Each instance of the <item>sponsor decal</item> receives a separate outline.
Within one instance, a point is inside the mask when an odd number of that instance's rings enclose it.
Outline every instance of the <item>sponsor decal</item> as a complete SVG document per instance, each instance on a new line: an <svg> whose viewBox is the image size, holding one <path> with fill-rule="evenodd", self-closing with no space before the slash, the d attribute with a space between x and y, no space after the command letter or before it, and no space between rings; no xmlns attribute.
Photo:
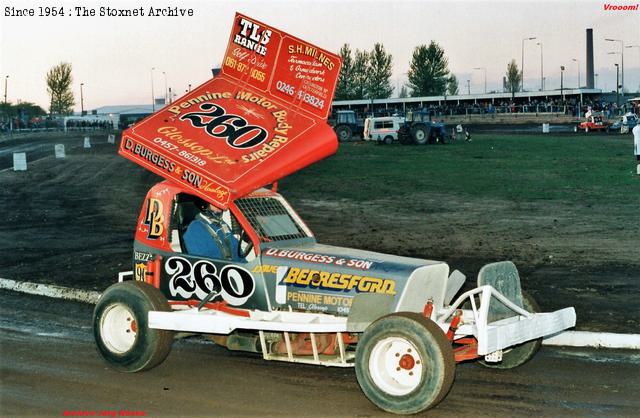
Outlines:
<svg viewBox="0 0 640 418"><path fill-rule="evenodd" d="M282 249L272 248L268 248L264 251L264 255L272 257L294 260L323 264L340 266L357 269L368 270L373 267L374 262L370 261L352 258L343 258L327 255L311 253L302 251Z"/></svg>
<svg viewBox="0 0 640 418"><path fill-rule="evenodd" d="M162 147L201 167L205 167L208 161L220 164L248 163L261 161L289 142L289 130L294 127L288 122L288 112L279 108L263 96L245 91L238 91L233 98L267 109L273 120L270 122L264 121L265 126L273 126L271 136L266 128L255 123L251 125L244 116L229 112L221 104L206 101L208 96L228 98L232 97L230 92L206 94L172 106L168 109L182 121L187 121L195 128L203 129L212 139L220 139L229 148L241 151L239 158L233 159L213 151L214 144L201 143L185 136L177 127L163 126L156 130L162 136L153 140ZM259 119L264 119L264 114L249 106L229 104L246 116ZM194 111L182 113L189 108L195 103L202 112ZM178 151L186 147L189 151Z"/></svg>
<svg viewBox="0 0 640 418"><path fill-rule="evenodd" d="M141 252L134 250L134 260L137 261L147 262L151 260L153 256L152 254L145 252Z"/></svg>
<svg viewBox="0 0 640 418"><path fill-rule="evenodd" d="M144 263L135 263L134 268L134 279L137 281L145 281L148 272L147 265Z"/></svg>
<svg viewBox="0 0 640 418"><path fill-rule="evenodd" d="M288 291L287 294L287 303L291 304L298 309L327 311L330 307L334 310L340 313L348 313L353 302L353 298L351 297L306 292Z"/></svg>
<svg viewBox="0 0 640 418"><path fill-rule="evenodd" d="M147 238L154 240L162 236L164 229L164 223L163 204L159 199L153 198L148 199L146 214L142 223L148 227Z"/></svg>
<svg viewBox="0 0 640 418"><path fill-rule="evenodd" d="M203 128L208 135L214 138L224 138L230 147L238 149L244 149L253 147L262 144L267 138L267 130L257 125L250 125L245 118L239 115L229 113L221 106L214 103L202 103L199 107L203 112L192 112L184 114L180 117L180 120L189 120L192 126L199 128Z"/></svg>
<svg viewBox="0 0 640 418"><path fill-rule="evenodd" d="M246 18L242 17L239 22L240 30L233 38L233 43L234 43L250 51L255 52L261 56L265 56L267 52L266 46L269 42L273 32L269 29L261 29L261 26L256 23L251 21Z"/></svg>
<svg viewBox="0 0 640 418"><path fill-rule="evenodd" d="M219 296L230 305L235 306L243 305L253 295L255 288L255 281L251 273L242 267L234 265L227 265L218 270L215 264L207 260L199 260L193 263L184 258L175 256L167 259L164 265L165 272L170 275L169 284L169 289L171 296L179 296L186 299L194 298L203 299L212 292L216 292L213 301Z"/></svg>
<svg viewBox="0 0 640 418"><path fill-rule="evenodd" d="M159 189L156 193L155 191L155 196L158 197L162 196L162 195L170 193L168 188L164 188L160 190Z"/></svg>
<svg viewBox="0 0 640 418"><path fill-rule="evenodd" d="M286 275L279 284L284 284L289 286L302 287L312 289L320 289L324 290L349 292L354 291L359 292L378 293L396 295L395 287L396 283L393 279L387 279L342 273L292 267L288 271Z"/></svg>
<svg viewBox="0 0 640 418"><path fill-rule="evenodd" d="M153 164L162 170L171 173L176 170L176 163L169 160L160 154L157 153L130 138L125 138L123 149L134 155Z"/></svg>
<svg viewBox="0 0 640 418"><path fill-rule="evenodd" d="M169 157L155 151L150 148L139 143L133 139L127 137L123 142L122 152L131 156L133 160L161 175L207 193L220 202L227 202L229 198L229 190L218 183L210 179L197 170L187 168L169 159ZM214 157L212 151L196 144L194 153L182 150L177 154L184 159L201 166L207 163L196 154L200 151L207 154L207 158L217 158L217 162L223 162L227 160ZM165 134L172 139L183 140L181 133L174 127L161 127L157 131ZM170 141L157 137L151 142L155 145L170 151L179 149ZM192 144L188 138L186 144Z"/></svg>

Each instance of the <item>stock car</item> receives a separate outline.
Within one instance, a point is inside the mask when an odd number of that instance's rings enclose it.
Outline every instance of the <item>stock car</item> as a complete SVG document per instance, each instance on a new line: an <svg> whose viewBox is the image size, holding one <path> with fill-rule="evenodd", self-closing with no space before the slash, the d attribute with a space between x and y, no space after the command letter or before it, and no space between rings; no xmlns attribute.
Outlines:
<svg viewBox="0 0 640 418"><path fill-rule="evenodd" d="M582 122L575 126L574 130L575 132L582 131L586 133L593 131L604 131L609 132L610 124L604 120L604 115L601 113L590 113L586 115L586 120Z"/></svg>
<svg viewBox="0 0 640 418"><path fill-rule="evenodd" d="M622 134L631 132L638 123L638 116L631 112L629 112L620 117L609 127L613 131L617 131L619 130Z"/></svg>
<svg viewBox="0 0 640 418"><path fill-rule="evenodd" d="M259 189L233 200L222 216L239 245L225 259L195 256L186 252L184 232L203 206L199 198L172 181L162 181L148 191L137 222L133 253L133 271L120 274L120 280L105 291L94 309L94 334L99 353L113 368L125 372L139 372L162 364L178 334L201 333L229 349L260 353L267 360L355 368L357 380L365 396L383 410L399 414L416 413L437 405L447 394L453 382L456 363L476 359L488 367L502 369L517 367L533 357L541 344L541 338L575 326L575 309L569 308L541 314L535 302L521 287L516 265L508 261L486 264L477 275L477 288L460 294L466 276L440 261L403 257L319 244L309 228L275 187Z"/></svg>

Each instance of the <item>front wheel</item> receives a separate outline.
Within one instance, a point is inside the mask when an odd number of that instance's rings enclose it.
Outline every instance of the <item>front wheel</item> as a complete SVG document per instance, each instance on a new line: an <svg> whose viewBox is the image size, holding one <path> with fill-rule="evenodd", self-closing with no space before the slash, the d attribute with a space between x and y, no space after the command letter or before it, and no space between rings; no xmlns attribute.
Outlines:
<svg viewBox="0 0 640 418"><path fill-rule="evenodd" d="M148 311L171 311L169 304L160 290L146 283L138 281L117 283L109 287L103 294L96 305L93 318L94 336L99 353L115 369L125 372L136 372L150 369L160 364L167 356L171 349L174 333L170 331L148 328Z"/></svg>
<svg viewBox="0 0 640 418"><path fill-rule="evenodd" d="M370 325L365 331L357 346L355 365L357 380L366 397L380 408L388 412L399 414L413 414L433 407L443 399L451 388L455 373L455 363L451 345L444 333L434 322L418 314L409 312L391 314L381 318Z"/></svg>
<svg viewBox="0 0 640 418"><path fill-rule="evenodd" d="M497 369L511 369L519 366L527 362L535 356L541 346L542 338L539 339L528 341L504 350L503 351L502 361L495 363L491 363L481 360L479 362L486 367ZM522 291L523 308L528 311L534 313L540 312L539 306L532 296L526 292Z"/></svg>

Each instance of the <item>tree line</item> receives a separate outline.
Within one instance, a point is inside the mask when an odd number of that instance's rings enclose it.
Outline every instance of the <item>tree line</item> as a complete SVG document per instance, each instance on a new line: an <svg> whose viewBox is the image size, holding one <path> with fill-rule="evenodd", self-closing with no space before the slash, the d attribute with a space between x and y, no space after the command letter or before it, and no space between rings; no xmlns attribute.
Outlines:
<svg viewBox="0 0 640 418"><path fill-rule="evenodd" d="M73 80L72 73L72 64L63 62L53 67L47 72L46 77L47 91L50 98L49 114L53 115L64 116L72 114L75 101L71 88ZM7 119L12 119L19 118L24 124L29 119L46 115L48 113L39 106L30 102L21 102L14 104L7 102L2 102L0 105L0 118Z"/></svg>
<svg viewBox="0 0 640 418"><path fill-rule="evenodd" d="M338 52L344 62L339 75L334 100L383 99L391 97L395 89L391 83L393 56L385 51L383 44L377 42L371 51L356 49L354 52L346 42ZM455 95L459 93L459 87L457 78L449 69L449 62L442 47L432 40L428 45L424 44L414 47L407 74L408 82L402 85L398 92L398 97L414 97ZM513 94L520 89L521 72L514 59L508 63L505 77L507 90Z"/></svg>
<svg viewBox="0 0 640 418"><path fill-rule="evenodd" d="M391 82L393 62L393 56L387 53L382 43L376 43L371 51L356 49L354 52L346 42L339 51L343 64L339 75L334 100L370 99L383 99L391 97L395 89ZM408 82L401 87L398 93L399 97L413 97L455 95L459 93L458 79L448 70L449 63L444 51L434 40L427 45L415 46L407 73ZM62 62L50 69L46 75L47 91L50 97L50 115L72 115L75 99L71 88L73 80L71 63ZM8 103L0 103L0 115L12 117L28 114L32 117L46 114L43 109L33 103L23 102L16 105ZM520 90L522 74L514 59L508 63L505 77L507 90L513 94Z"/></svg>

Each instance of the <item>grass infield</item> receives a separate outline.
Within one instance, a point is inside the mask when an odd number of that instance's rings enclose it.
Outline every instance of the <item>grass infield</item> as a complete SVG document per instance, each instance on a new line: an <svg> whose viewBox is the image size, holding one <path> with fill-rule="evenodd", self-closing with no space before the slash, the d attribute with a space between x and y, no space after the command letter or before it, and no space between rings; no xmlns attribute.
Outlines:
<svg viewBox="0 0 640 418"><path fill-rule="evenodd" d="M396 144L388 146L367 142L341 143L337 154L283 180L281 184L288 197L295 198L341 199L366 200L380 198L409 199L414 191L444 193L475 197L504 199L516 202L527 202L553 200L584 205L604 203L614 207L618 204L640 208L640 176L636 175L636 166L631 135L620 136L591 134L587 135L530 135L476 134L471 142L458 141L448 145L406 146Z"/></svg>

